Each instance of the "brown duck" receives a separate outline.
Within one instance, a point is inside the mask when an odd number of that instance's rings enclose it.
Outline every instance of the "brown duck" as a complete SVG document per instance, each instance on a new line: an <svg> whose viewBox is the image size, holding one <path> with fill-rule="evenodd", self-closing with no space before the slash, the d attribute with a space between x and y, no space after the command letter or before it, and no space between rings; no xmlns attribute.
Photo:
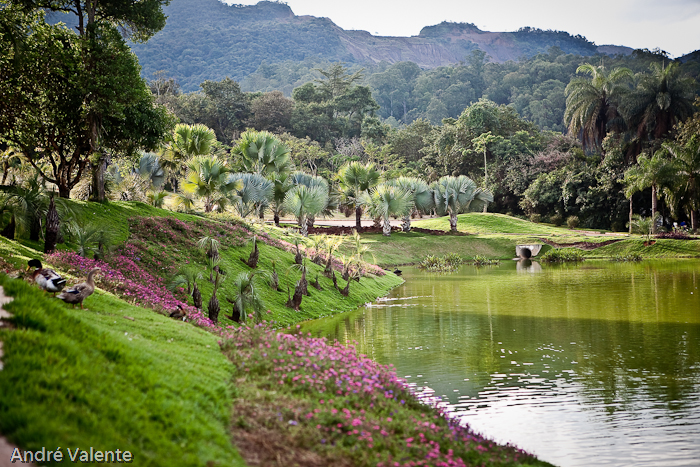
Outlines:
<svg viewBox="0 0 700 467"><path fill-rule="evenodd" d="M83 308L82 301L93 293L95 288L94 277L95 273L101 272L101 268L95 268L88 273L86 282L78 284L72 287L66 289L56 297L71 305L80 304L81 309Z"/></svg>

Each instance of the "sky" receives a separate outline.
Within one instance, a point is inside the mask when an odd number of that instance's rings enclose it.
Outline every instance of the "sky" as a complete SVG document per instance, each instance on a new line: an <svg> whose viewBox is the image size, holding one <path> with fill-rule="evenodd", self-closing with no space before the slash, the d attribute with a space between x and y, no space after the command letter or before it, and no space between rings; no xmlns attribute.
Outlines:
<svg viewBox="0 0 700 467"><path fill-rule="evenodd" d="M513 31L525 26L563 31L576 35L581 35L598 45L622 45L634 48L663 49L674 58L700 49L700 0L591 0L581 1L559 0L367 0L286 0L295 14L327 17L344 29L364 30L379 36L416 36L424 26L434 25L444 21L473 23L482 30L496 32ZM226 0L226 3L255 4L258 0Z"/></svg>

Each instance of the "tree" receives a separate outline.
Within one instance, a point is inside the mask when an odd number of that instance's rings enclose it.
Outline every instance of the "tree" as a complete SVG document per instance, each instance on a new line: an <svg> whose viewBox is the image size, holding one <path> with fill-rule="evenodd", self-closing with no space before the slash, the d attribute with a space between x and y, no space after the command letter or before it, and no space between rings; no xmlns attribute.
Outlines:
<svg viewBox="0 0 700 467"><path fill-rule="evenodd" d="M301 236L308 237L308 225L307 223L309 216L315 216L321 213L328 203L328 190L321 186L308 187L304 185L296 185L285 195L284 207L286 211L293 214L298 220L301 230Z"/></svg>
<svg viewBox="0 0 700 467"><path fill-rule="evenodd" d="M624 124L619 109L621 100L629 91L629 85L632 79L632 71L626 68L615 68L608 73L603 66L594 66L587 63L578 67L576 72L589 75L590 79L582 77L573 78L565 89L566 97L566 109L564 118L571 135L580 135L584 148L600 150L602 142L610 129L622 130Z"/></svg>
<svg viewBox="0 0 700 467"><path fill-rule="evenodd" d="M426 182L416 177L400 177L389 182L410 194L411 209L403 215L402 229L405 233L411 230L411 215L413 210L423 213L430 213L435 208L433 194L430 188Z"/></svg>
<svg viewBox="0 0 700 467"><path fill-rule="evenodd" d="M390 236L391 232L390 216L397 216L402 217L410 213L412 206L412 194L407 190L394 185L384 184L380 184L372 189L368 194L364 195L368 198L363 204L368 206L370 214L374 217L379 217L382 221L383 236Z"/></svg>
<svg viewBox="0 0 700 467"><path fill-rule="evenodd" d="M354 208L356 215L356 229L361 232L362 200L362 196L379 183L381 173L375 167L373 163L364 165L359 162L355 161L342 166L337 175L344 205L350 208Z"/></svg>
<svg viewBox="0 0 700 467"><path fill-rule="evenodd" d="M445 176L432 184L433 195L437 213L439 216L449 214L451 231L456 233L457 229L457 215L464 212L482 210L485 203L493 202L493 196L490 192L477 187L473 181L464 175L457 176L459 177Z"/></svg>
<svg viewBox="0 0 700 467"><path fill-rule="evenodd" d="M290 150L278 137L266 131L256 131L248 130L242 134L238 143L232 150L232 154L241 158L244 169L249 172L272 177L276 174L288 173L292 168L290 157Z"/></svg>
<svg viewBox="0 0 700 467"><path fill-rule="evenodd" d="M227 192L232 189L236 182L228 177L230 170L226 163L215 156L196 156L188 160L186 164L188 170L187 175L183 183L183 188L186 193L190 193L203 199L205 212L211 212L216 205L223 211L228 201L226 196Z"/></svg>
<svg viewBox="0 0 700 467"><path fill-rule="evenodd" d="M202 124L196 124L192 125L184 124L178 124L168 136L162 156L159 161L159 165L168 172L171 181L175 182L186 170L186 162L194 156L205 156L210 154L216 141L216 136L214 131Z"/></svg>
<svg viewBox="0 0 700 467"><path fill-rule="evenodd" d="M227 144L236 139L238 133L245 128L245 123L250 116L250 101L248 96L242 92L238 83L230 78L227 77L220 81L204 81L200 86L210 104L209 108L210 112L209 119L212 123L213 128L219 139Z"/></svg>
<svg viewBox="0 0 700 467"><path fill-rule="evenodd" d="M114 27L106 23L92 24L90 34L79 36L61 25L49 26L36 14L18 26L26 35L21 48L15 49L7 35L0 38L0 47L8 51L0 59L0 138L22 152L27 161L49 182L57 185L61 197L68 198L71 190L91 167L96 171L93 186L99 200L104 199L104 173L108 154L134 153L137 148L154 148L171 123L164 108L154 106L153 97L140 75L136 58ZM16 50L21 50L20 55L14 56Z"/></svg>
<svg viewBox="0 0 700 467"><path fill-rule="evenodd" d="M259 212L269 203L273 196L275 186L274 182L267 179L261 175L256 173L236 173L228 175L227 184L230 187L228 196L239 215L244 218L255 212Z"/></svg>
<svg viewBox="0 0 700 467"><path fill-rule="evenodd" d="M629 199L637 192L645 189L651 187L651 212L653 217L658 212L657 201L660 187L670 182L675 174L676 168L665 156L664 152L658 151L651 157L645 155L638 158L637 164L626 171L624 180L626 187L625 194ZM652 225L652 233L656 233L656 225ZM630 217L630 223L633 221Z"/></svg>
<svg viewBox="0 0 700 467"><path fill-rule="evenodd" d="M285 97L281 91L272 91L254 99L251 105L251 109L253 116L253 120L255 129L261 131L271 131L282 132L290 128L290 121L294 105L294 101Z"/></svg>
<svg viewBox="0 0 700 467"><path fill-rule="evenodd" d="M675 187L676 191L684 193L686 198L685 203L687 208L690 212L691 222L691 228L695 231L698 227L697 211L700 209L700 136L695 135L684 145L673 143L667 143L663 145L663 149L671 156L676 172L676 180Z"/></svg>
<svg viewBox="0 0 700 467"><path fill-rule="evenodd" d="M246 321L251 313L255 318L256 322L262 321L262 312L264 309L264 304L258 292L255 282L256 271L251 271L247 273L243 272L238 274L233 282L232 288L234 295L234 300L228 299L226 300L233 305L232 315L230 319L236 322Z"/></svg>

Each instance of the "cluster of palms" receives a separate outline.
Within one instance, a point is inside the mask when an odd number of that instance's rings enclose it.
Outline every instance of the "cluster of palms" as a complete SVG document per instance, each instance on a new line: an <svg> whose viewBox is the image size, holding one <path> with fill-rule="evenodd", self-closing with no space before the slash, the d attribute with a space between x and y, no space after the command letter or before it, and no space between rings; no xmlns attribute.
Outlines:
<svg viewBox="0 0 700 467"><path fill-rule="evenodd" d="M450 215L452 229L456 231L457 215L463 212L481 210L494 199L491 193L478 187L466 176L447 176L429 185L423 180L413 177L386 179L373 163L350 162L341 167L333 181L321 177L294 170L289 149L274 135L268 132L246 131L228 155L212 153L216 140L213 131L202 125L181 125L177 126L156 164L140 163L141 171L151 180L167 180L175 194L174 205L191 211L198 201L206 212L223 211L231 207L242 217L257 216L263 218L266 212L271 212L277 226L282 214L290 214L297 219L301 234L305 237L318 216L328 216L335 210L356 211L356 229L360 230L362 213L367 213L383 226L384 235L391 235L390 218L403 218L403 229L409 231L411 215L416 213ZM149 199L162 205L163 196L149 193Z"/></svg>
<svg viewBox="0 0 700 467"><path fill-rule="evenodd" d="M695 139L680 144L667 141L677 124L692 116L696 85L693 78L682 76L678 63L673 62L666 65L655 63L651 65L649 73L635 75L627 68L618 68L608 71L604 67L585 64L579 67L577 72L587 74L590 78L581 77L573 79L566 88L567 104L565 119L571 133L579 136L584 146L602 153L602 142L608 134L615 134L622 142L629 159L636 160L638 164L630 166L625 175L626 196L630 197L630 228L632 228L632 194L651 187L651 212L656 215L658 195L662 189L672 213L677 216L684 209L690 213L692 228L697 229L697 210L700 206L700 194L696 180L700 175L700 143ZM656 231L656 224L651 228Z"/></svg>

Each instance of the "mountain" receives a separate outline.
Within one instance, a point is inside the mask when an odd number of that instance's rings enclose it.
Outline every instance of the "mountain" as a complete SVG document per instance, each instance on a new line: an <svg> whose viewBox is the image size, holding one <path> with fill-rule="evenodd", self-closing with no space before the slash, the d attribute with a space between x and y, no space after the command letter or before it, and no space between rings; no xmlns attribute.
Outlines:
<svg viewBox="0 0 700 467"><path fill-rule="evenodd" d="M345 30L334 24L330 19L310 16L296 16L288 5L279 2L263 1L254 6L228 5L216 0L174 0L165 9L168 20L165 28L145 44L132 44L132 48L138 56L146 78L151 78L156 71L163 70L169 75L177 79L185 91L196 90L203 80L218 80L229 76L239 81L257 70L262 63L271 63L317 59L367 65L383 62L413 61L423 68L433 68L462 61L474 50L479 49L487 53L492 61L499 63L544 52L554 45L565 52L586 56L598 53L613 54L629 54L633 49L617 46L597 46L581 36L573 36L565 32L524 28L516 32L494 32L482 31L472 24L447 22L423 28L418 36L406 37L390 37L374 36L365 31Z"/></svg>

